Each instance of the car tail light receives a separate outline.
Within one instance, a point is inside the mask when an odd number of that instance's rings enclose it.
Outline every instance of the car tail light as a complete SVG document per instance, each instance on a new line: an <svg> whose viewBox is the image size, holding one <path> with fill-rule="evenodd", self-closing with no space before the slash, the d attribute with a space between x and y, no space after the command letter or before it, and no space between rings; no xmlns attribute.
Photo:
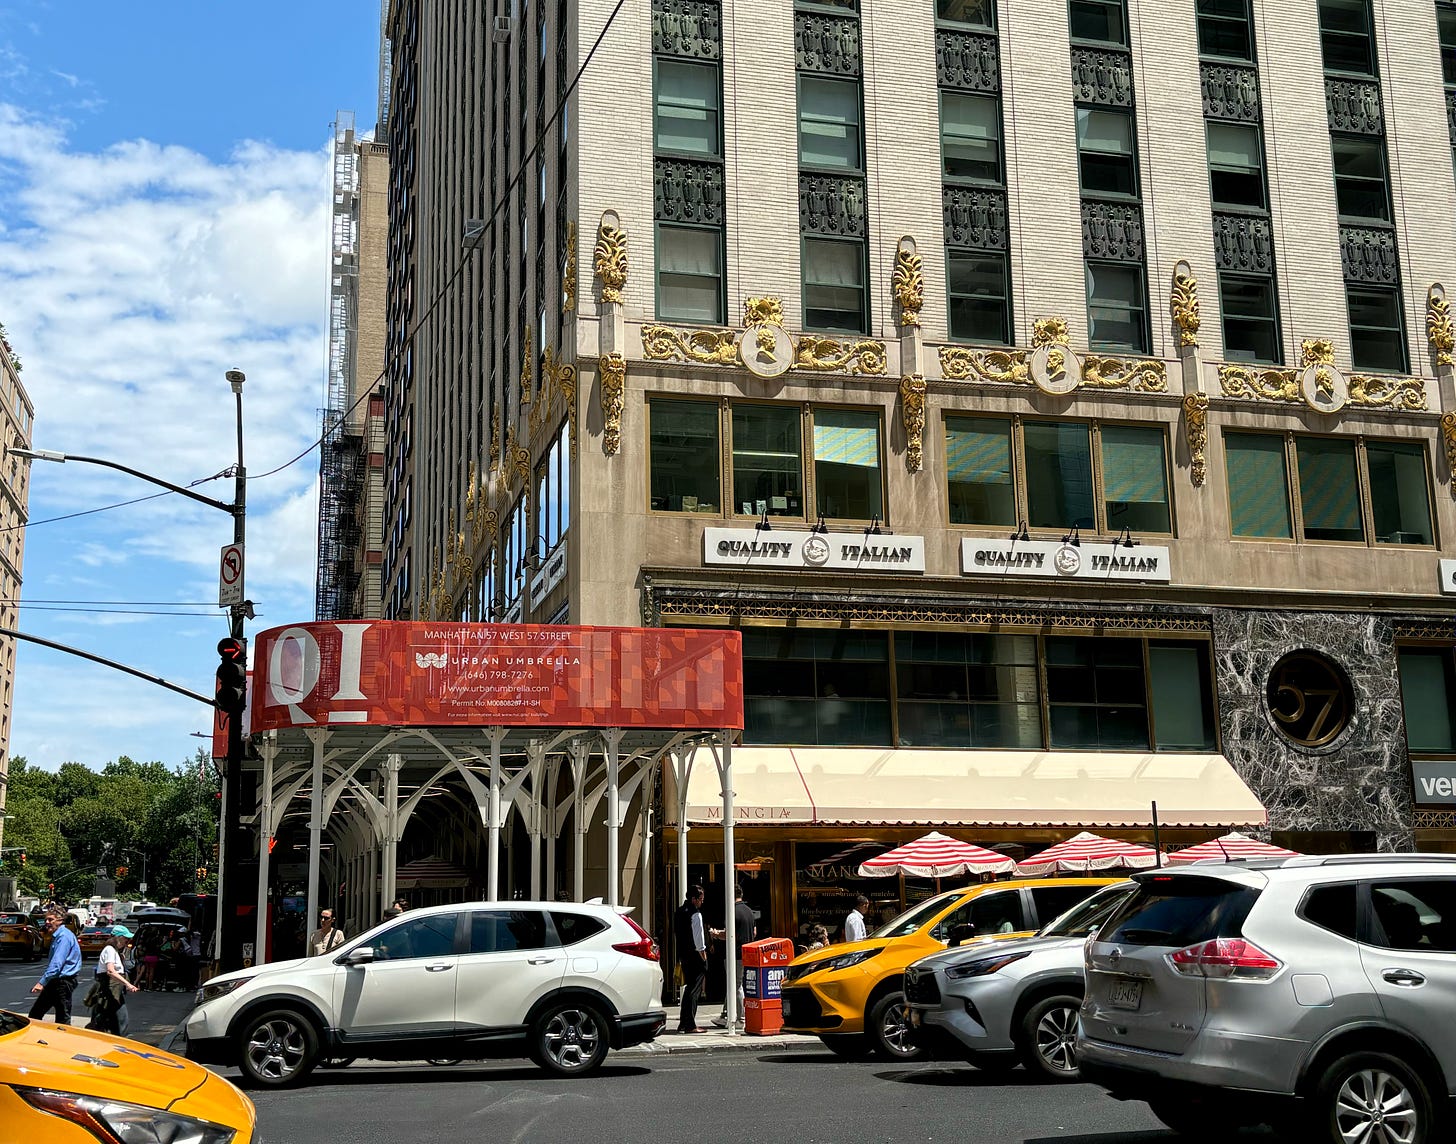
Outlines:
<svg viewBox="0 0 1456 1144"><path fill-rule="evenodd" d="M1253 943L1240 938L1216 938L1168 954L1168 962L1180 974L1207 978L1261 981L1271 979L1283 966L1280 961Z"/></svg>
<svg viewBox="0 0 1456 1144"><path fill-rule="evenodd" d="M620 952L655 962L660 961L660 953L656 942L650 935L628 916L620 915L639 937L637 941L614 943L613 948Z"/></svg>

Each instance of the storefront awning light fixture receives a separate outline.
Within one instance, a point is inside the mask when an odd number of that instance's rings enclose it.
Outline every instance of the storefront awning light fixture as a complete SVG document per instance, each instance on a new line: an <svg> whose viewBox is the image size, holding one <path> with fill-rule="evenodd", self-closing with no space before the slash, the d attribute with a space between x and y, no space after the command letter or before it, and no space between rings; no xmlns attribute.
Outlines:
<svg viewBox="0 0 1456 1144"><path fill-rule="evenodd" d="M1027 522L1023 518L1013 530L1008 539L1012 541L1030 541L1030 536Z"/></svg>
<svg viewBox="0 0 1456 1144"><path fill-rule="evenodd" d="M767 531L772 531L772 526L769 520L769 513L767 507L762 510L761 517L755 527L756 531L766 532Z"/></svg>
<svg viewBox="0 0 1456 1144"><path fill-rule="evenodd" d="M875 515L870 524L865 530L865 535L882 535L881 520L879 516Z"/></svg>
<svg viewBox="0 0 1456 1144"><path fill-rule="evenodd" d="M1114 547L1121 547L1129 549L1136 547L1139 542L1134 539L1129 528L1125 526L1121 531L1113 543Z"/></svg>
<svg viewBox="0 0 1456 1144"><path fill-rule="evenodd" d="M1073 547L1080 548L1081 544L1079 526L1073 525L1067 533L1062 537L1062 543Z"/></svg>
<svg viewBox="0 0 1456 1144"><path fill-rule="evenodd" d="M811 533L827 533L829 529L825 518L822 512L821 512L816 522L811 528Z"/></svg>

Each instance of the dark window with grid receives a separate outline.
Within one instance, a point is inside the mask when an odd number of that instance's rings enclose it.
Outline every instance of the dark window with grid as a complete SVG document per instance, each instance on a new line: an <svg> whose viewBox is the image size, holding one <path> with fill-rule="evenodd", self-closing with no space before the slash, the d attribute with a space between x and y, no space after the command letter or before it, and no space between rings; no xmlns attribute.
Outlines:
<svg viewBox="0 0 1456 1144"><path fill-rule="evenodd" d="M1357 369L1402 373L1408 369L1401 297L1397 288L1368 286L1349 284L1346 288L1347 307L1350 325L1352 362Z"/></svg>
<svg viewBox="0 0 1456 1144"><path fill-rule="evenodd" d="M721 151L720 74L717 65L658 58L656 64L655 149L661 153L673 153L717 158Z"/></svg>
<svg viewBox="0 0 1456 1144"><path fill-rule="evenodd" d="M657 312L661 319L704 324L723 322L724 304L723 255L723 232L718 228L659 223L656 228Z"/></svg>
<svg viewBox="0 0 1456 1144"><path fill-rule="evenodd" d="M963 180L1000 185L1003 181L1001 157L1001 109L998 97L943 90L940 94L941 135L943 174L948 179Z"/></svg>
<svg viewBox="0 0 1456 1144"><path fill-rule="evenodd" d="M1391 219L1384 141L1377 137L1332 135L1332 148L1338 210L1341 220L1389 223Z"/></svg>
<svg viewBox="0 0 1456 1144"><path fill-rule="evenodd" d="M799 76L799 158L801 167L816 170L856 172L863 170L861 119L861 91L859 82L813 76Z"/></svg>
<svg viewBox="0 0 1456 1144"><path fill-rule="evenodd" d="M652 510L678 512L719 511L721 482L719 467L719 409L716 402L663 399L652 399L648 404L649 426L650 502Z"/></svg>
<svg viewBox="0 0 1456 1144"><path fill-rule="evenodd" d="M1089 343L1092 349L1146 353L1148 344L1145 275L1142 265L1088 261L1085 270L1088 315L1090 331Z"/></svg>
<svg viewBox="0 0 1456 1144"><path fill-rule="evenodd" d="M1139 191L1132 115L1126 111L1106 109L1078 108L1076 112L1076 135L1078 148L1081 192L1085 195L1137 196Z"/></svg>
<svg viewBox="0 0 1456 1144"><path fill-rule="evenodd" d="M1069 7L1070 36L1075 40L1123 46L1127 45L1127 32L1125 12L1122 0L1070 0Z"/></svg>
<svg viewBox="0 0 1456 1144"><path fill-rule="evenodd" d="M1447 85L1456 85L1456 4L1437 3L1436 7L1440 48L1444 80Z"/></svg>
<svg viewBox="0 0 1456 1144"><path fill-rule="evenodd" d="M1105 750L1146 750L1150 747L1147 701L1147 685L1141 640L1070 637L1050 637L1045 640L1047 699L1051 748L1097 748Z"/></svg>
<svg viewBox="0 0 1456 1144"><path fill-rule="evenodd" d="M1200 53L1205 56L1253 61L1253 38L1248 0L1197 0L1196 9Z"/></svg>
<svg viewBox="0 0 1456 1144"><path fill-rule="evenodd" d="M1278 364L1282 359L1276 286L1272 277L1220 273L1219 282L1225 356L1230 361Z"/></svg>
<svg viewBox="0 0 1456 1144"><path fill-rule="evenodd" d="M1004 345L1010 343L1011 329L1009 260L1005 254L986 252L947 250L947 272L949 303L949 331L952 338L971 342Z"/></svg>
<svg viewBox="0 0 1456 1144"><path fill-rule="evenodd" d="M768 629L751 628L744 630L745 742L811 745L892 745L889 635L883 632Z"/></svg>
<svg viewBox="0 0 1456 1144"><path fill-rule="evenodd" d="M996 0L936 0L936 19L943 23L961 25L991 31L996 29Z"/></svg>
<svg viewBox="0 0 1456 1144"><path fill-rule="evenodd" d="M1372 76L1376 74L1374 44L1369 0L1319 0L1318 13L1324 69L1333 71Z"/></svg>
<svg viewBox="0 0 1456 1144"><path fill-rule="evenodd" d="M1448 647L1428 648L1405 647L1398 650L1398 667L1408 748L1412 754L1456 755L1456 651Z"/></svg>
<svg viewBox="0 0 1456 1144"><path fill-rule="evenodd" d="M1377 544L1404 544L1430 546L1434 543L1426 451L1423 442L1366 442L1365 449L1374 536Z"/></svg>
<svg viewBox="0 0 1456 1144"><path fill-rule="evenodd" d="M866 288L865 243L858 241L805 236L802 245L805 327L812 330L847 333L866 333L868 320Z"/></svg>
<svg viewBox="0 0 1456 1144"><path fill-rule="evenodd" d="M1242 209L1264 211L1267 207L1261 131L1257 125L1209 122L1205 125L1212 201L1216 209Z"/></svg>
<svg viewBox="0 0 1456 1144"><path fill-rule="evenodd" d="M895 665L899 743L903 747L935 747L1037 749L1043 744L1036 635L1015 635L971 634L940 632L899 632L895 634Z"/></svg>

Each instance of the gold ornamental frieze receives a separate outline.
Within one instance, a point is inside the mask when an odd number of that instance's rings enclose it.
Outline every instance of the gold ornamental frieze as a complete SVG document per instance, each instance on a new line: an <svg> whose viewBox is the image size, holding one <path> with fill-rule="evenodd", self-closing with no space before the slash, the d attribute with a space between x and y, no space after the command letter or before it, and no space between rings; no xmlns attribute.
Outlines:
<svg viewBox="0 0 1456 1144"><path fill-rule="evenodd" d="M1223 396L1243 400L1302 404L1316 412L1329 415L1336 414L1348 406L1361 409L1417 412L1429 410L1425 382L1417 378L1354 374L1346 375L1335 366L1333 344L1327 339L1305 339L1301 345L1301 366L1296 369L1261 368L1232 363L1219 365L1218 376Z"/></svg>
<svg viewBox="0 0 1456 1144"><path fill-rule="evenodd" d="M598 361L599 370L600 398L603 416L603 453L609 456L616 455L620 450L622 419L625 403L626 360L620 352L601 354Z"/></svg>
<svg viewBox="0 0 1456 1144"><path fill-rule="evenodd" d="M1183 402L1186 438L1190 457L1190 481L1195 486L1205 485L1207 471L1206 458L1209 400L1207 394L1200 392L1185 394Z"/></svg>
<svg viewBox="0 0 1456 1144"><path fill-rule="evenodd" d="M678 328L657 324L644 325L641 331L644 360L746 368L760 378L774 379L793 369L808 372L840 372L856 375L882 376L887 373L888 361L886 343L868 339L842 340L805 334L794 340L783 325L782 301L776 297L748 298L745 303L743 331L723 328Z"/></svg>
<svg viewBox="0 0 1456 1144"><path fill-rule="evenodd" d="M573 313L576 308L578 259L577 248L577 229L575 220L569 220L566 225L566 252L562 274L562 314Z"/></svg>
<svg viewBox="0 0 1456 1144"><path fill-rule="evenodd" d="M1035 385L1032 356L1046 349L1047 383L1063 393L1079 388L1161 394L1168 393L1166 364L1158 359L1126 359L1088 355L1078 361L1062 341L1045 340L1033 350L981 350L958 346L939 346L938 352L943 380L950 381L1018 385Z"/></svg>
<svg viewBox="0 0 1456 1144"><path fill-rule="evenodd" d="M926 380L921 374L902 376L900 388L902 419L906 435L906 467L908 472L915 473L923 470L923 435L926 418Z"/></svg>
<svg viewBox="0 0 1456 1144"><path fill-rule="evenodd" d="M1452 482L1456 484L1456 412L1447 412L1442 416L1441 427L1445 453Z"/></svg>
<svg viewBox="0 0 1456 1144"><path fill-rule="evenodd" d="M1088 355L1083 358L1082 386L1088 388L1161 394L1168 392L1166 365L1161 359L1124 359Z"/></svg>
<svg viewBox="0 0 1456 1144"><path fill-rule="evenodd" d="M942 377L949 381L984 382L998 384L1031 384L1027 350L977 350L967 347L943 345L938 348Z"/></svg>

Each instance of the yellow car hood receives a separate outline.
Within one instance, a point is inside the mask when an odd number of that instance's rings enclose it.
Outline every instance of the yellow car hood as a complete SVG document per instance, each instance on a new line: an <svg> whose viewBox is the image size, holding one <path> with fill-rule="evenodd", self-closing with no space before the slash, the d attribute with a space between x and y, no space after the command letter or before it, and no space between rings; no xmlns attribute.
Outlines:
<svg viewBox="0 0 1456 1144"><path fill-rule="evenodd" d="M198 1064L140 1043L85 1029L32 1020L24 1027L0 1036L0 1084L22 1087L45 1088L165 1109L175 1105L174 1111L235 1127L254 1123L251 1102L237 1089ZM246 1106L246 1120L239 1120L238 1111ZM8 1014L1 1018L8 1027L14 1017Z"/></svg>

